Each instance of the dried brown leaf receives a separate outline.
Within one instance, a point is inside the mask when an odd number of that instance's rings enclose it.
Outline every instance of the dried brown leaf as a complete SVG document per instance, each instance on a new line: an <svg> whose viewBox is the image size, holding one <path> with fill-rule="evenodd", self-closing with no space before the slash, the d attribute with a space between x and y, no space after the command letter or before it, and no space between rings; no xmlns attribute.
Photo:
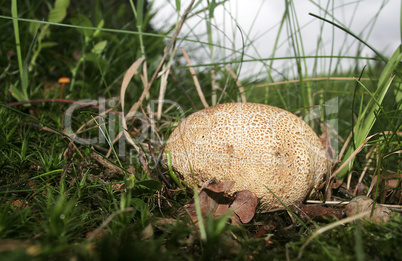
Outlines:
<svg viewBox="0 0 402 261"><path fill-rule="evenodd" d="M206 182L199 192L199 199L201 208L201 212L203 216L210 214L215 217L218 217L225 214L229 211L234 211L231 217L232 223L249 223L254 216L258 200L255 194L247 190L236 192L233 196L226 194L234 185L234 181L215 182L214 179ZM197 222L196 208L195 207L194 199L191 199L184 207L185 210L194 222Z"/></svg>
<svg viewBox="0 0 402 261"><path fill-rule="evenodd" d="M204 189L209 190L216 193L220 193L224 192L224 193L230 190L234 186L235 182L233 181L222 181L224 182L214 183L213 183L209 185L208 186L203 188Z"/></svg>
<svg viewBox="0 0 402 261"><path fill-rule="evenodd" d="M245 190L237 192L234 195L235 199L231 205L230 205L229 209L234 210L235 213L239 218L242 223L247 223L251 221L255 214L255 211L258 203L258 199L256 195L252 192L248 190Z"/></svg>

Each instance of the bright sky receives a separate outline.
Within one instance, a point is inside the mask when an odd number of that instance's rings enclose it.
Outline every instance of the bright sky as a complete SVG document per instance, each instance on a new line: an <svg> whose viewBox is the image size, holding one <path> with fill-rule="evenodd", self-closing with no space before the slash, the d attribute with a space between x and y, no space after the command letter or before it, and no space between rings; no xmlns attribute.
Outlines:
<svg viewBox="0 0 402 261"><path fill-rule="evenodd" d="M390 57L401 41L400 30L400 1L392 0L377 0L345 1L339 0L333 1L323 0L310 1L306 0L298 0L294 2L295 12L298 24L302 28L301 33L305 55L331 55L356 56L359 49L359 42L349 35L331 25L309 15L310 12L330 20L343 25L360 37L385 56ZM214 50L213 60L217 62L222 61L231 61L240 59L240 53L234 53L232 49L240 51L243 46L240 32L236 27L236 22L242 30L245 43L245 59L270 58L273 54L274 46L279 28L285 9L285 1L269 0L230 0L215 10L215 16L212 22L214 32L212 42L230 48L232 51L217 47ZM189 19L185 25L180 36L207 42L205 11ZM155 0L155 8L162 8L163 12L158 11L154 24L159 28L163 28L176 22L175 1L161 0ZM194 64L211 62L210 50L206 44L188 43L180 44L187 50ZM287 57L295 55L288 39L289 33L288 24L285 24L279 38L275 57ZM262 62L245 62L241 73L243 77L256 74L265 77L267 69ZM291 60L274 61L274 67L278 72L278 77L283 72L290 77L298 77ZM329 74L333 71L335 62L330 63L328 59L320 59L319 66L321 72ZM340 65L345 70L354 66L356 60L348 59L343 59ZM374 52L363 46L360 56L375 57ZM181 14L186 9L190 0L182 1ZM195 10L205 9L207 1L203 1ZM196 51L190 51L193 47ZM312 64L306 67L312 68ZM361 66L366 62L362 61Z"/></svg>

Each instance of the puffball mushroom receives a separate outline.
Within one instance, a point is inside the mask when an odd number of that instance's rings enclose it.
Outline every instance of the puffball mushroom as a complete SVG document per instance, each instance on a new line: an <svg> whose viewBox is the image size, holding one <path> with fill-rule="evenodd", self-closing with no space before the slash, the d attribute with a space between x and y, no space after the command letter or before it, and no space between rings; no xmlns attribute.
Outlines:
<svg viewBox="0 0 402 261"><path fill-rule="evenodd" d="M165 148L170 154L172 167L189 184L200 186L205 182L214 178L218 181L235 181L235 185L230 192L249 190L255 193L261 200L262 208L268 210L283 206L267 188L267 187L287 205L306 198L313 188L318 186L322 180L327 167L325 153L318 137L306 122L289 112L279 108L263 104L247 103L226 103L203 109L191 115L179 124L167 141ZM166 153L164 153L164 164L166 164Z"/></svg>

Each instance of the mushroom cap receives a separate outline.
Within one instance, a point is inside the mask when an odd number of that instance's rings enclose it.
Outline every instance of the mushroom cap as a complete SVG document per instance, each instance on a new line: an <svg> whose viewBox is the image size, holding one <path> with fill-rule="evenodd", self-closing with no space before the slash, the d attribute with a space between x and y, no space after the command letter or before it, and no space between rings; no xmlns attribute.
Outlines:
<svg viewBox="0 0 402 261"><path fill-rule="evenodd" d="M262 104L248 103L224 103L201 110L191 115L179 124L171 134L164 149L170 152L173 169L181 175L185 182L200 186L205 182L213 178L219 181L235 180L235 185L230 192L249 190L255 193L261 200L262 208L266 210L282 207L281 203L269 191L267 187L287 205L292 205L295 201L304 200L314 187L318 186L322 179L327 167L325 154L321 143L318 137L308 124L293 114L280 108ZM166 162L166 154L164 153L164 162Z"/></svg>
<svg viewBox="0 0 402 261"><path fill-rule="evenodd" d="M70 83L70 78L66 77L62 77L58 79L58 83Z"/></svg>

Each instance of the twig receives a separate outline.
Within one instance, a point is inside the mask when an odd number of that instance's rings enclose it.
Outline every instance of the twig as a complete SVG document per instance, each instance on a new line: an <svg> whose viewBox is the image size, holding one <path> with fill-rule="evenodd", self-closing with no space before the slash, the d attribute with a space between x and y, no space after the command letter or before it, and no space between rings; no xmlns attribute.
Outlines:
<svg viewBox="0 0 402 261"><path fill-rule="evenodd" d="M121 175L124 175L124 172L121 167L120 167L113 163L107 158L102 155L95 152L90 153L90 157L107 169L111 171L115 172Z"/></svg>

